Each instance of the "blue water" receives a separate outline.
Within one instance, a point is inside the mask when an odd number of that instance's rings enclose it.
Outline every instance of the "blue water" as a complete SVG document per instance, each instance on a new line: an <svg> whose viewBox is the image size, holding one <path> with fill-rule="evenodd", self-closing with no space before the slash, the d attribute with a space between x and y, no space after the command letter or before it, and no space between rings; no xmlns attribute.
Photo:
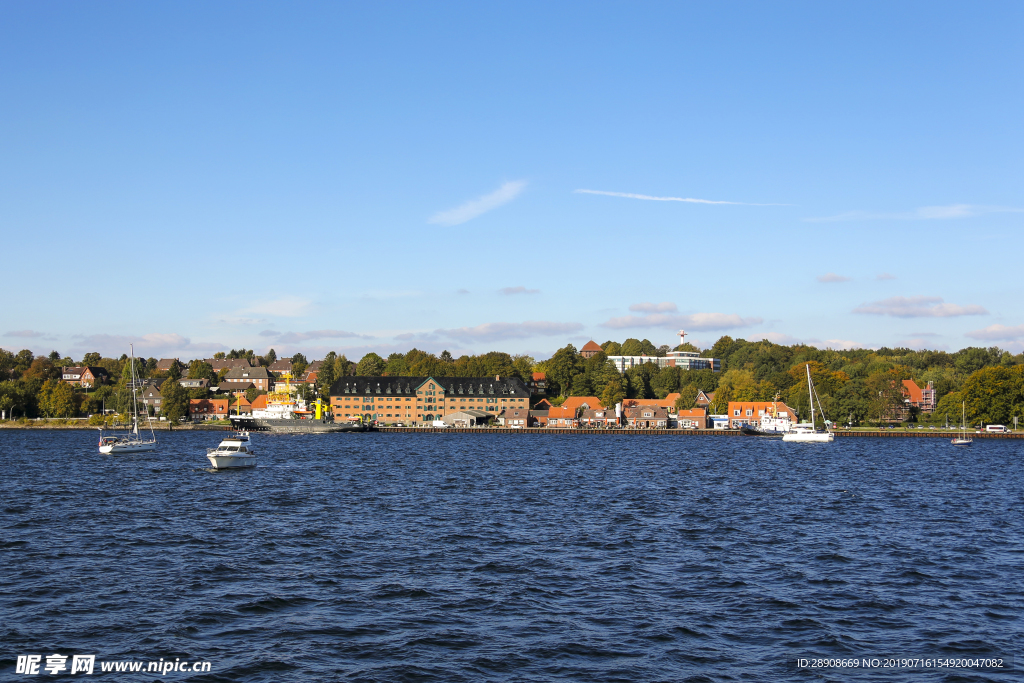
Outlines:
<svg viewBox="0 0 1024 683"><path fill-rule="evenodd" d="M828 447L749 438L414 434L256 435L261 466L252 470L211 472L203 453L220 439L216 433L161 433L159 454L100 456L92 432L0 430L0 680L34 680L14 673L17 654L95 654L98 660L209 660L209 674L105 675L100 679L220 681L618 681L1021 680L1020 665L1013 671L808 670L797 667L798 658L1018 656L1024 643L1024 442L989 440L959 451L941 439L840 439Z"/></svg>

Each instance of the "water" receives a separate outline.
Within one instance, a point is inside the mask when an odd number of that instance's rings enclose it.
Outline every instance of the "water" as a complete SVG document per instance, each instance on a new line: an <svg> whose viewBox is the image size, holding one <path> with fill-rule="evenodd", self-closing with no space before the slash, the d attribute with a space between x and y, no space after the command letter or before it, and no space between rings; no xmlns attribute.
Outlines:
<svg viewBox="0 0 1024 683"><path fill-rule="evenodd" d="M840 439L830 446L798 445L751 438L348 434L255 438L261 465L253 470L211 472L203 454L220 435L194 432L161 433L159 454L100 456L92 432L0 430L0 680L34 680L14 673L17 654L95 654L98 660L208 660L210 674L125 675L133 680L246 681L589 681L1020 680L1016 671L800 670L797 658L1019 656L1024 638L1024 493L1018 441L983 441L960 451L940 439Z"/></svg>

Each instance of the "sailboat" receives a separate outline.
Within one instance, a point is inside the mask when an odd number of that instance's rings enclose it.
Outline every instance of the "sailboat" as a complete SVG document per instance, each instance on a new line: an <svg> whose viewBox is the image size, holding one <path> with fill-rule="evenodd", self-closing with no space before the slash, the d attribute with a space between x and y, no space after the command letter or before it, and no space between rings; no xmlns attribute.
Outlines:
<svg viewBox="0 0 1024 683"><path fill-rule="evenodd" d="M973 439L967 435L965 413L965 401L962 404L962 423L960 436L951 439L951 444L955 446L969 446L973 444Z"/></svg>
<svg viewBox="0 0 1024 683"><path fill-rule="evenodd" d="M151 419L146 411L147 424L150 432L148 439L139 429L138 390L140 386L140 382L135 370L133 345L131 345L131 370L130 381L132 393L131 418L131 424L127 433L119 435L104 436L100 427L99 452L103 454L131 453L153 451L156 447L156 441Z"/></svg>
<svg viewBox="0 0 1024 683"><path fill-rule="evenodd" d="M824 419L824 412L821 407L820 400L814 388L808 363L806 367L810 403L811 419L810 423L799 423L791 427L790 431L784 434L782 440L789 442L824 443L834 441L834 435L829 428L829 422ZM815 406L816 402L824 422L825 431L818 431L815 427Z"/></svg>

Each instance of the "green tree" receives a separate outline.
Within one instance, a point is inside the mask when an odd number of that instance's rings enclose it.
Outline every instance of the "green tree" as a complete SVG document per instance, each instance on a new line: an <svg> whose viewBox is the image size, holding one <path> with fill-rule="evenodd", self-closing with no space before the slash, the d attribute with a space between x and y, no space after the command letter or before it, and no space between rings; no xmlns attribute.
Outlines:
<svg viewBox="0 0 1024 683"><path fill-rule="evenodd" d="M337 356L336 352L330 351L324 358L317 373L316 386L316 393L325 400L329 398L330 394L330 389L336 379L336 366Z"/></svg>
<svg viewBox="0 0 1024 683"><path fill-rule="evenodd" d="M620 354L610 354L612 355L635 356L643 355L643 343L639 340L634 338L630 338L623 342L620 349Z"/></svg>
<svg viewBox="0 0 1024 683"><path fill-rule="evenodd" d="M576 348L572 344L568 345L558 350L545 364L547 380L549 387L549 392L554 391L561 396L571 395L573 377L584 372L584 363Z"/></svg>
<svg viewBox="0 0 1024 683"><path fill-rule="evenodd" d="M616 372L616 376L606 383L603 390L600 395L601 404L606 408L613 408L615 404L621 402L625 397L625 391L622 382L621 376Z"/></svg>
<svg viewBox="0 0 1024 683"><path fill-rule="evenodd" d="M97 366L103 357L97 352L89 352L84 355L82 361L83 365L88 366Z"/></svg>
<svg viewBox="0 0 1024 683"><path fill-rule="evenodd" d="M176 384L178 380L182 378L181 370L180 366L178 362L172 362L167 375L167 381L170 381ZM126 366L126 370L128 370L128 366Z"/></svg>
<svg viewBox="0 0 1024 683"><path fill-rule="evenodd" d="M176 422L188 413L189 397L187 391L179 384L177 380L167 379L161 384L160 389L162 401L161 413L172 422Z"/></svg>
<svg viewBox="0 0 1024 683"><path fill-rule="evenodd" d="M292 372L295 377L301 377L303 373L309 364L305 356L301 353L297 353L291 358L292 364Z"/></svg>
<svg viewBox="0 0 1024 683"><path fill-rule="evenodd" d="M210 379L212 382L217 375L214 373L211 365L202 360L198 359L191 361L188 370L188 379Z"/></svg>
<svg viewBox="0 0 1024 683"><path fill-rule="evenodd" d="M387 362L376 353L370 352L363 357L359 362L356 369L357 376L381 376L385 370Z"/></svg>
<svg viewBox="0 0 1024 683"><path fill-rule="evenodd" d="M245 396L247 400L251 404L259 395L267 393L266 392L262 392L254 387L249 387L245 392Z"/></svg>
<svg viewBox="0 0 1024 683"><path fill-rule="evenodd" d="M621 353L621 345L617 342L609 340L602 344L602 348L606 355L608 356L625 355Z"/></svg>

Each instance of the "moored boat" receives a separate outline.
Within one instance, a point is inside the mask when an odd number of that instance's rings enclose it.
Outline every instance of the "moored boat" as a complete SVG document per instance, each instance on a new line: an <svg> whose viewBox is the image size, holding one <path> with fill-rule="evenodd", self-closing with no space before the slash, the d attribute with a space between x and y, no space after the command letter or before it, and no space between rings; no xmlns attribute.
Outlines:
<svg viewBox="0 0 1024 683"><path fill-rule="evenodd" d="M951 439L951 444L955 446L971 446L973 442L972 437L967 436L965 412L965 402L962 402L962 423L960 431L960 435Z"/></svg>
<svg viewBox="0 0 1024 683"><path fill-rule="evenodd" d="M800 423L792 427L791 431L783 435L783 441L790 442L817 443L828 443L834 441L834 435L829 428L829 423L824 417L824 412L821 407L820 400L814 388L808 363L806 367L810 405L811 419L810 423ZM825 428L824 432L817 430L815 423L815 404L821 413Z"/></svg>

